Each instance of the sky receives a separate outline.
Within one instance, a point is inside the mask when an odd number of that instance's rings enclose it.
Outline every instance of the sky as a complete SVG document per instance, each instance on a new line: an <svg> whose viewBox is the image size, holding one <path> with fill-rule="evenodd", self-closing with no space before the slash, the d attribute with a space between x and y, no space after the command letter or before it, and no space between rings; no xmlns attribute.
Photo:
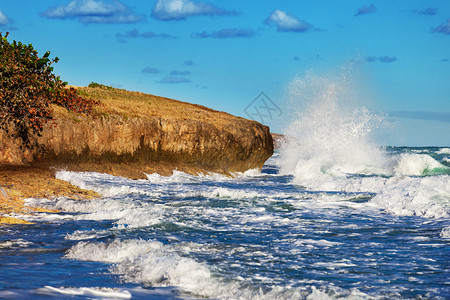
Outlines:
<svg viewBox="0 0 450 300"><path fill-rule="evenodd" d="M71 85L82 86L95 82L133 91L138 91L203 105L235 115L256 120L270 126L272 132L283 133L290 122L289 90L296 78L303 78L311 74L318 77L332 78L344 70L352 76L352 84L348 86L358 97L358 105L383 115L389 125L379 130L379 143L383 145L430 146L450 146L450 0L388 0L370 1L348 0L344 1L328 0L239 1L235 0L45 0L0 0L0 32L10 32L8 39L32 44L41 56L48 50L61 61L54 65L57 74Z"/></svg>

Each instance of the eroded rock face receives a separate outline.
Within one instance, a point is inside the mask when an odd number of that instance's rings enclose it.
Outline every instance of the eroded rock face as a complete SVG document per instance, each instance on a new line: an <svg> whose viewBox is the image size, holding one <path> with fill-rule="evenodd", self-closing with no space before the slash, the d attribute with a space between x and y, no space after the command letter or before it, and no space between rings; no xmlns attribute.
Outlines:
<svg viewBox="0 0 450 300"><path fill-rule="evenodd" d="M273 141L268 127L255 122L197 106L195 105L196 117L190 118L188 111L182 118L169 116L124 117L120 115L94 116L55 114L55 123L47 125L38 141L42 147L42 151L21 149L19 140L13 141L6 136L4 132L0 132L1 143L0 150L0 164L17 165L43 163L53 166L77 170L109 172L118 175L141 178L145 172L154 171L164 174L170 169L177 169L193 173L202 172L241 172L254 168L261 168L266 159L273 155ZM202 113L207 114L209 118L201 118ZM214 119L221 120L215 123Z"/></svg>

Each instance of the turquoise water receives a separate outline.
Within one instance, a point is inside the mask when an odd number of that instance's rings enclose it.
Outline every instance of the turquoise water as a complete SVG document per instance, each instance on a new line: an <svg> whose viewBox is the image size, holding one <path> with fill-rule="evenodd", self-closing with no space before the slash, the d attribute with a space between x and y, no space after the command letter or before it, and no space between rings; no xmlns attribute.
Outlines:
<svg viewBox="0 0 450 300"><path fill-rule="evenodd" d="M335 157L333 163L325 159L294 157L298 163L287 163L293 158L284 151L275 154L260 171L252 170L231 178L218 175L193 176L178 172L168 178L153 174L146 180L133 180L96 173L57 172L57 177L81 187L96 190L103 198L90 201L67 199L28 199L30 204L62 210L57 214L42 213L25 217L36 224L0 227L0 297L15 299L83 298L152 299L387 299L448 299L450 295L450 148L398 148L382 149L385 163L361 167L360 161L351 166Z"/></svg>

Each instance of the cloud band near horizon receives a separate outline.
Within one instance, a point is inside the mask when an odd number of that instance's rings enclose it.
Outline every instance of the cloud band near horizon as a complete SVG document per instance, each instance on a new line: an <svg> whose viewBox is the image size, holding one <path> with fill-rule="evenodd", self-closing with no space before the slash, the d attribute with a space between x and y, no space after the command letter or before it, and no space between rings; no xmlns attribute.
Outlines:
<svg viewBox="0 0 450 300"><path fill-rule="evenodd" d="M445 122L450 122L450 112L439 112L419 111L392 111L388 113L389 116L394 117L425 120L431 120Z"/></svg>

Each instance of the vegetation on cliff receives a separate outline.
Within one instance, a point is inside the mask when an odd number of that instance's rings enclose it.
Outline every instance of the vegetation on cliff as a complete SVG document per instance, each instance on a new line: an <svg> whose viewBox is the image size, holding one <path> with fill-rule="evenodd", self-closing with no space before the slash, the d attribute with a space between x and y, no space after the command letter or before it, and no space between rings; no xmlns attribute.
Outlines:
<svg viewBox="0 0 450 300"><path fill-rule="evenodd" d="M31 44L26 45L16 41L8 42L8 32L4 36L0 32L0 128L7 132L14 138L20 138L25 146L29 148L36 146L36 136L40 135L46 122L52 119L52 111L51 104L55 104L78 113L90 113L97 101L79 96L74 88L66 88L67 83L54 74L52 64L58 62L58 56L51 60L49 50L41 58Z"/></svg>

